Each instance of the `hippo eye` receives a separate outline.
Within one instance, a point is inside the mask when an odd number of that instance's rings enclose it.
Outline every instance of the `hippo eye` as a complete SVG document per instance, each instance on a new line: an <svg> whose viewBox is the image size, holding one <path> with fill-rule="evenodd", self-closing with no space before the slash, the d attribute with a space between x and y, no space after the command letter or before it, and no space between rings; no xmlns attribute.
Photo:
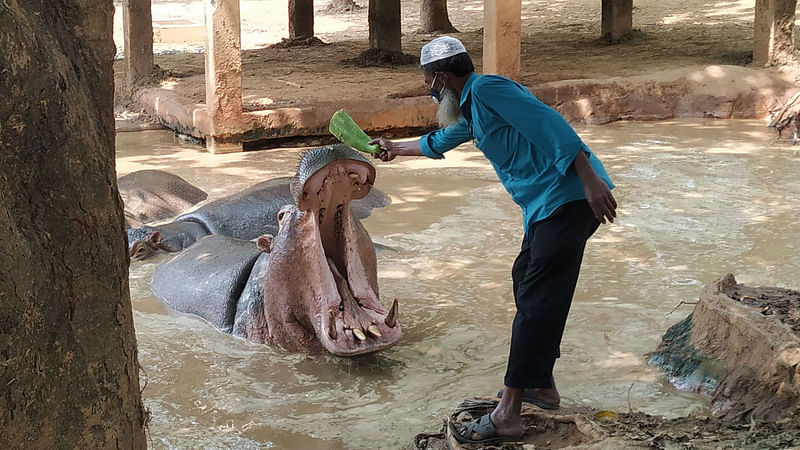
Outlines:
<svg viewBox="0 0 800 450"><path fill-rule="evenodd" d="M277 216L277 219L279 222L282 221L285 215L285 211L280 211Z"/></svg>

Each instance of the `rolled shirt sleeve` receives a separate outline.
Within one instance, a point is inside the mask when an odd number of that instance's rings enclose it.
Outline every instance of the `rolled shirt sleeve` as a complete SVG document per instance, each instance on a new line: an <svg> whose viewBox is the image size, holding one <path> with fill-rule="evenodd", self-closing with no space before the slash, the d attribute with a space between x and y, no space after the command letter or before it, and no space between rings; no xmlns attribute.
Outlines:
<svg viewBox="0 0 800 450"><path fill-rule="evenodd" d="M515 83L504 82L492 77L485 77L479 85L473 88L473 101L480 101L488 108L494 111L531 143L537 152L552 160L555 167L562 176L567 173L579 151L584 150L588 152L588 148L573 129L560 114L532 95L525 87Z"/></svg>
<svg viewBox="0 0 800 450"><path fill-rule="evenodd" d="M438 159L444 158L444 153L473 138L472 137L468 123L463 117L459 121L442 129L435 130L420 137L420 147L423 154L429 158Z"/></svg>

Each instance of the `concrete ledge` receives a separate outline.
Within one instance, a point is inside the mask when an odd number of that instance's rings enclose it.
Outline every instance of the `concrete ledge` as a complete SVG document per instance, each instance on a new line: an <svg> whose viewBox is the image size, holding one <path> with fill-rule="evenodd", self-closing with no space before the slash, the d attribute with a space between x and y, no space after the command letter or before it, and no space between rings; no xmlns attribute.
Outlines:
<svg viewBox="0 0 800 450"><path fill-rule="evenodd" d="M541 100L558 110L568 121L595 124L623 120L660 120L684 117L704 117L728 119L749 119L765 117L774 104L785 99L798 90L792 77L775 70L753 69L737 66L709 66L695 69L679 69L626 78L611 78L599 80L571 80L554 82L536 86L532 90Z"/></svg>
<svg viewBox="0 0 800 450"><path fill-rule="evenodd" d="M401 128L431 128L436 126L436 105L431 102L429 97L409 97L411 98L385 99L373 101L355 101L336 103L322 103L306 106L244 112L240 131L243 141L247 142L286 137L328 135L328 122L333 113L339 109L345 109L362 128L370 132ZM202 103L193 103L176 95L168 90L150 87L142 89L135 94L134 101L142 108L157 118L164 125L180 133L203 139L209 136L210 122L206 105Z"/></svg>
<svg viewBox="0 0 800 450"><path fill-rule="evenodd" d="M798 90L791 77L775 70L746 68L737 66L710 66L699 68L674 70L627 78L568 80L537 85L531 89L541 100L558 110L568 121L593 124L624 120L658 120L681 117L746 118L764 118L772 106L783 101ZM240 134L244 142L301 136L329 135L327 129L329 118L337 109L345 109L363 129L371 133L392 129L429 129L437 126L436 107L427 96L336 102L322 102L306 105L244 112L240 130L232 130L232 134ZM208 138L210 121L205 104L182 98L166 88L148 87L139 90L134 97L135 102L165 125L181 133L204 139Z"/></svg>
<svg viewBox="0 0 800 450"><path fill-rule="evenodd" d="M210 118L205 104L191 102L179 96L167 89L151 87L145 87L137 90L133 95L133 101L144 110L164 125L180 133L198 138L204 139L210 129Z"/></svg>
<svg viewBox="0 0 800 450"><path fill-rule="evenodd" d="M436 126L436 105L431 102L429 97L409 97L393 99L381 99L373 101L355 101L336 103L320 103L310 106L294 107L248 112L244 114L244 128L243 135L245 141L298 136L329 135L328 123L334 112L340 109L346 110L364 130L372 132L401 128L431 128Z"/></svg>

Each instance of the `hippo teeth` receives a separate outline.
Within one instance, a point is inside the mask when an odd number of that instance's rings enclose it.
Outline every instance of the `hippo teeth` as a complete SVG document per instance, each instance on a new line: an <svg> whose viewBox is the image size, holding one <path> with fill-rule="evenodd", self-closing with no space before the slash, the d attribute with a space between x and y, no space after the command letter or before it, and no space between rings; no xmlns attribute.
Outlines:
<svg viewBox="0 0 800 450"><path fill-rule="evenodd" d="M364 332L359 328L353 328L353 333L356 338L361 341L362 341L366 340L366 336Z"/></svg>
<svg viewBox="0 0 800 450"><path fill-rule="evenodd" d="M335 323L335 316L333 311L329 309L329 326L328 333L330 338L334 340L336 340L338 335Z"/></svg>
<svg viewBox="0 0 800 450"><path fill-rule="evenodd" d="M372 324L367 328L367 332L374 338L378 338L382 337L382 335L378 329L376 325Z"/></svg>
<svg viewBox="0 0 800 450"><path fill-rule="evenodd" d="M397 322L398 306L398 302L396 297L393 302L389 312L385 319L385 324L391 328L395 327Z"/></svg>

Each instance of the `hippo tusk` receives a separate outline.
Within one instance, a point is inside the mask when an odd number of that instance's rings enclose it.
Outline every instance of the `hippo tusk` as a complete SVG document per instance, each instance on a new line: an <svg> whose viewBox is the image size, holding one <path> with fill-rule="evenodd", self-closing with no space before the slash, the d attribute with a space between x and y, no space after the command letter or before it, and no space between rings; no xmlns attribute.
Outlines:
<svg viewBox="0 0 800 450"><path fill-rule="evenodd" d="M334 340L336 340L338 335L335 323L335 316L333 311L329 309L329 326L328 333L330 338Z"/></svg>
<svg viewBox="0 0 800 450"><path fill-rule="evenodd" d="M396 297L393 302L389 312L385 319L385 324L391 328L395 327L397 322L398 306L398 302Z"/></svg>
<svg viewBox="0 0 800 450"><path fill-rule="evenodd" d="M371 324L367 329L367 331L371 336L375 338L379 338L383 336L382 335L375 324Z"/></svg>
<svg viewBox="0 0 800 450"><path fill-rule="evenodd" d="M366 340L366 336L361 328L353 328L353 333L356 338L361 341L362 341Z"/></svg>
<svg viewBox="0 0 800 450"><path fill-rule="evenodd" d="M355 173L349 173L349 177L352 179L358 179L359 177L359 175Z"/></svg>

